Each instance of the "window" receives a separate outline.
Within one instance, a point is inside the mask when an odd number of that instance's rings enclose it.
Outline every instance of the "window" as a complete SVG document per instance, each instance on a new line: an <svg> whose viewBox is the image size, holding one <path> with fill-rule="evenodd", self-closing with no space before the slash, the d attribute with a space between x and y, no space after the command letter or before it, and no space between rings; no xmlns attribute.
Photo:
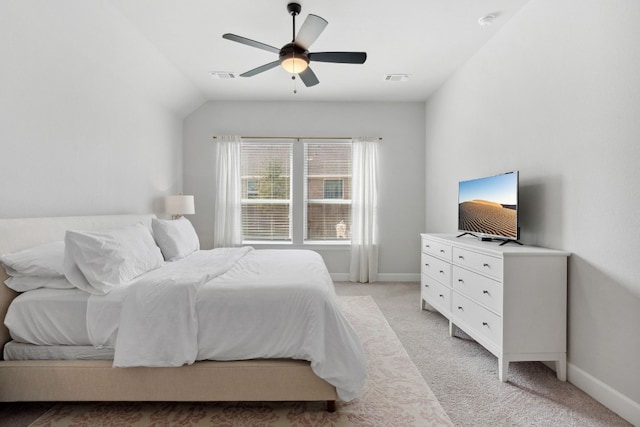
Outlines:
<svg viewBox="0 0 640 427"><path fill-rule="evenodd" d="M243 142L241 149L241 186L242 230L243 240L291 240L291 177L292 143L259 143Z"/></svg>
<svg viewBox="0 0 640 427"><path fill-rule="evenodd" d="M259 141L243 142L241 151L242 207L242 233L244 241L279 241L297 244L313 241L349 241L351 220L351 142L315 140L311 141Z"/></svg>
<svg viewBox="0 0 640 427"><path fill-rule="evenodd" d="M343 199L343 180L326 179L324 182L324 199Z"/></svg>
<svg viewBox="0 0 640 427"><path fill-rule="evenodd" d="M246 182L246 198L250 199L254 199L259 197L259 192L258 188L259 184L259 180L251 179L247 179Z"/></svg>
<svg viewBox="0 0 640 427"><path fill-rule="evenodd" d="M305 203L306 215L305 240L327 241L336 240L348 240L350 235L351 211L351 143L344 143L305 143L305 167L306 199Z"/></svg>

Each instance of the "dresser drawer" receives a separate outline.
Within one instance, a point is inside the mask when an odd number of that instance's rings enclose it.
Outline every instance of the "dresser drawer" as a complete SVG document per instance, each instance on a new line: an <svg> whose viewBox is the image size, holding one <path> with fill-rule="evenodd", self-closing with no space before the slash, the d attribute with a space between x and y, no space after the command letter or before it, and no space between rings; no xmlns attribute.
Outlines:
<svg viewBox="0 0 640 427"><path fill-rule="evenodd" d="M424 300L448 317L451 309L451 289L439 283L426 275L422 274L421 279L421 295Z"/></svg>
<svg viewBox="0 0 640 427"><path fill-rule="evenodd" d="M447 262L429 255L422 253L421 256L421 272L443 284L451 288L451 264Z"/></svg>
<svg viewBox="0 0 640 427"><path fill-rule="evenodd" d="M451 307L453 319L458 318L479 335L493 343L498 349L502 349L502 318L477 304L457 292L452 292L452 305Z"/></svg>
<svg viewBox="0 0 640 427"><path fill-rule="evenodd" d="M453 250L453 263L488 275L500 279L503 277L503 259L498 257L494 257L484 254L467 250L465 249L454 247Z"/></svg>
<svg viewBox="0 0 640 427"><path fill-rule="evenodd" d="M501 316L502 312L503 290L501 282L467 270L458 266L454 266L452 270L452 285L453 289L478 302Z"/></svg>
<svg viewBox="0 0 640 427"><path fill-rule="evenodd" d="M452 249L451 245L448 245L439 241L429 239L422 237L422 252L444 259L450 262L452 254Z"/></svg>

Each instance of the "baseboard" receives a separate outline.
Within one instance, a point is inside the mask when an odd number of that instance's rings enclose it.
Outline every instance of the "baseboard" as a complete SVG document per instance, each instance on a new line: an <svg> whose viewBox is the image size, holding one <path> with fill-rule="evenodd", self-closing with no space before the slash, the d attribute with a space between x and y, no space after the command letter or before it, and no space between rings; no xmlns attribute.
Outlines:
<svg viewBox="0 0 640 427"><path fill-rule="evenodd" d="M420 282L420 273L379 273L378 277L378 281L383 282Z"/></svg>
<svg viewBox="0 0 640 427"><path fill-rule="evenodd" d="M569 363L567 367L567 373L568 381L623 418L635 426L640 426L640 403L634 401L588 373L574 365Z"/></svg>
<svg viewBox="0 0 640 427"><path fill-rule="evenodd" d="M378 273L378 282L420 282L420 273ZM335 282L349 281L349 273L330 273L331 278Z"/></svg>

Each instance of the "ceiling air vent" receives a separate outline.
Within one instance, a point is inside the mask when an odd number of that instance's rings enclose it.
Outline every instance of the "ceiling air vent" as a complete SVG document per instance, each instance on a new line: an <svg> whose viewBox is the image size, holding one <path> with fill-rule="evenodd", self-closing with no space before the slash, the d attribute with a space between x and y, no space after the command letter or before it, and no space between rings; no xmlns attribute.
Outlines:
<svg viewBox="0 0 640 427"><path fill-rule="evenodd" d="M210 74L210 76L214 79L232 79L237 78L235 74L231 72L226 72L212 71L208 73Z"/></svg>
<svg viewBox="0 0 640 427"><path fill-rule="evenodd" d="M389 74L385 75L385 81L398 82L403 82L408 81L411 75L409 74Z"/></svg>

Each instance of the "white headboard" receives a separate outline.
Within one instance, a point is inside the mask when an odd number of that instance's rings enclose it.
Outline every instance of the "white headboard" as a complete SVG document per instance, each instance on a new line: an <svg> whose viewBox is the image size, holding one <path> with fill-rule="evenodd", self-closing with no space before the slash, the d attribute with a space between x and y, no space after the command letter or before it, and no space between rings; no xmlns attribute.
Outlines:
<svg viewBox="0 0 640 427"><path fill-rule="evenodd" d="M58 240L64 240L65 232L70 229L79 230L91 230L111 228L134 224L141 221L151 228L151 219L156 216L152 214L131 214L126 215L81 216L67 217L30 218L0 219L0 255Z"/></svg>

